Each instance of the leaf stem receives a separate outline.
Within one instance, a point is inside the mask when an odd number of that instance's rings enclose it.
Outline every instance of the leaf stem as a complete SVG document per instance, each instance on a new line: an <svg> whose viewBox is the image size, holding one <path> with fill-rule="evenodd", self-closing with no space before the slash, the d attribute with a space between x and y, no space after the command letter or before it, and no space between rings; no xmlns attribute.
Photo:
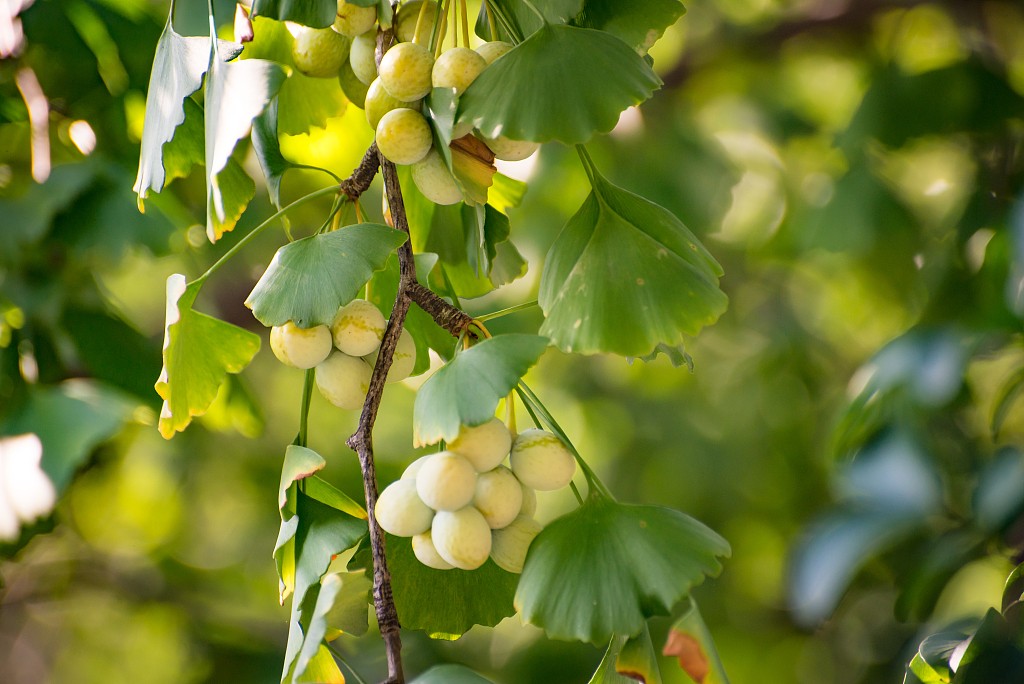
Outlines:
<svg viewBox="0 0 1024 684"><path fill-rule="evenodd" d="M524 4L536 14L543 24L545 24L548 22L544 16L530 0L522 0L523 4Z"/></svg>
<svg viewBox="0 0 1024 684"><path fill-rule="evenodd" d="M467 4L466 0L459 0L462 25L463 41L465 47L470 49L470 41L469 26Z"/></svg>
<svg viewBox="0 0 1024 684"><path fill-rule="evenodd" d="M300 413L299 446L306 447L308 443L308 418L310 407L315 370L313 368L306 370L304 380Z"/></svg>
<svg viewBox="0 0 1024 684"><path fill-rule="evenodd" d="M583 144L578 144L575 146L592 187L596 190L596 176L600 175L589 153Z"/></svg>
<svg viewBox="0 0 1024 684"><path fill-rule="evenodd" d="M351 665L346 660L343 656L333 644L333 643L324 641L328 649L337 661L347 669L357 684L367 684L366 682Z"/></svg>
<svg viewBox="0 0 1024 684"><path fill-rule="evenodd" d="M547 428L560 437L573 454L582 469L593 494L595 490L600 494L614 501L614 497L590 466L586 463L564 431L534 392L521 380L517 388L525 403L532 403L534 408L540 416Z"/></svg>
<svg viewBox="0 0 1024 684"><path fill-rule="evenodd" d="M202 274L189 284L202 283L242 249L275 221L294 209L313 200L338 192L338 188L334 185L313 192L302 197L277 212L254 228Z"/></svg>
<svg viewBox="0 0 1024 684"><path fill-rule="evenodd" d="M498 41L498 34L493 11L490 0L484 0L484 8L487 20L491 41Z"/></svg>
<svg viewBox="0 0 1024 684"><path fill-rule="evenodd" d="M535 413L530 401L526 396L521 386L516 386L515 391L520 397L535 426L543 429L543 425ZM584 500L577 487L574 482L570 482L571 489L576 497L578 503L582 505ZM567 444L569 442L568 438L564 438ZM576 456L577 460L580 457Z"/></svg>
<svg viewBox="0 0 1024 684"><path fill-rule="evenodd" d="M477 316L474 317L474 321L483 322L496 319L534 307L538 304L537 300L533 300L533 301L520 304L490 313Z"/></svg>

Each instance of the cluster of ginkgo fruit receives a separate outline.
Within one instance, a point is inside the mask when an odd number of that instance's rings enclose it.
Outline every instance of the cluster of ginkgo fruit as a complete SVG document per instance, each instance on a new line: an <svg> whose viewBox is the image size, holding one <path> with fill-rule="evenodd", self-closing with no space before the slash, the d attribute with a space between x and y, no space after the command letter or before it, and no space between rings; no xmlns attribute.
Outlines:
<svg viewBox="0 0 1024 684"><path fill-rule="evenodd" d="M422 100L435 88L450 88L460 95L491 64L512 49L512 45L502 41L487 42L474 49L465 46L434 52L425 43L437 19L438 6L433 0L412 0L402 4L395 18L393 28L396 42L383 56L378 69L375 52L377 43L376 8L358 6L340 0L334 25L327 29L298 27L293 46L293 60L300 71L314 77L338 77L344 92L351 101L365 110L367 121L374 130L378 149L389 160L400 165L410 165L414 182L423 195L436 204L455 204L463 199L463 192L442 157L434 148L434 137L429 123L422 113ZM473 131L471 125L457 124L451 139L465 139L471 147L483 143L498 160L515 161L525 159L538 149L538 143L512 140L503 136L487 138ZM441 16L441 45L445 21Z"/></svg>
<svg viewBox="0 0 1024 684"><path fill-rule="evenodd" d="M446 450L419 458L408 467L399 480L392 483L382 491L374 509L377 521L384 530L396 536L412 538L412 549L417 559L426 566L442 570L455 569L472 570L481 567L490 556L500 568L513 573L521 573L529 546L543 528L535 519L536 491L552 491L568 486L577 470L573 455L556 435L540 429L526 429L514 438L504 423L495 418L478 426L462 426L456 439L447 444ZM510 466L503 465L507 457Z"/></svg>
<svg viewBox="0 0 1024 684"><path fill-rule="evenodd" d="M330 326L320 325L308 328L300 328L291 321L272 328L270 338L271 349L277 358L286 365L302 369L314 368L317 387L326 399L338 407L349 410L358 409L363 405L369 386L372 371L387 323L383 315L375 305L364 299L355 299L339 309ZM404 329L399 337L386 382L399 382L411 374L416 362L416 349L412 336Z"/></svg>

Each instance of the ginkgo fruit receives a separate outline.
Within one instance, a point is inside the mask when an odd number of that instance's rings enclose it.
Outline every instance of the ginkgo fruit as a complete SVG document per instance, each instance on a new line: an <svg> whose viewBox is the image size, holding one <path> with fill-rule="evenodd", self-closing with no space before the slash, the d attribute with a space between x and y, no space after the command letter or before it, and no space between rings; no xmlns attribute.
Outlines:
<svg viewBox="0 0 1024 684"><path fill-rule="evenodd" d="M396 345L392 358L392 363L386 379L387 383L401 382L410 376L415 366L416 360L416 349L415 342L408 330L403 328ZM379 349L366 357L366 361L371 367L375 366L379 353Z"/></svg>
<svg viewBox="0 0 1024 684"><path fill-rule="evenodd" d="M478 46L475 50L485 61L488 66L496 60L511 50L513 47L510 43L503 41L491 41Z"/></svg>
<svg viewBox="0 0 1024 684"><path fill-rule="evenodd" d="M368 88L364 100L364 108L367 121L375 131L381 118L390 111L401 108L408 108L409 104L400 101L388 94L381 83L379 78L375 78Z"/></svg>
<svg viewBox="0 0 1024 684"><path fill-rule="evenodd" d="M411 0L407 2L402 2L394 21L394 32L399 42L410 42L414 39L417 25L420 20L420 13L423 12L422 26L428 31L434 26L437 10L437 4L432 0ZM439 40L443 41L445 34L446 25L442 25ZM423 7L425 1L427 6Z"/></svg>
<svg viewBox="0 0 1024 684"><path fill-rule="evenodd" d="M501 464L509 453L512 445L512 438L507 427L497 417L477 426L462 426L457 437L448 444L448 449L459 454L468 460L478 472L487 472Z"/></svg>
<svg viewBox="0 0 1024 684"><path fill-rule="evenodd" d="M420 467L416 477L416 489L423 502L437 511L455 511L468 505L473 499L476 489L477 473L469 462L458 454L448 451L444 451L433 455Z"/></svg>
<svg viewBox="0 0 1024 684"><path fill-rule="evenodd" d="M487 66L486 60L478 53L467 47L458 47L443 52L434 63L431 76L433 87L438 88L455 88L457 94L461 95Z"/></svg>
<svg viewBox="0 0 1024 684"><path fill-rule="evenodd" d="M369 87L361 81L355 74L350 63L347 62L342 64L338 77L340 86L342 91L350 102L360 109L364 109Z"/></svg>
<svg viewBox="0 0 1024 684"><path fill-rule="evenodd" d="M484 138L484 142L491 150L494 154L496 158L505 161L520 161L532 155L540 147L539 143L524 141L513 140L504 136L499 136L495 138Z"/></svg>
<svg viewBox="0 0 1024 684"><path fill-rule="evenodd" d="M485 563L492 550L492 535L491 530L483 516L477 509L470 505L455 511L440 511L435 514L431 527L431 538L438 553L444 560L457 568L471 570L478 568Z"/></svg>
<svg viewBox="0 0 1024 684"><path fill-rule="evenodd" d="M411 544L415 556L422 564L435 569L444 570L453 569L455 566L445 560L438 552L433 542L431 529L412 537Z"/></svg>
<svg viewBox="0 0 1024 684"><path fill-rule="evenodd" d="M503 529L493 531L490 556L498 566L507 571L518 574L522 572L530 545L542 530L543 526L529 516L521 515Z"/></svg>
<svg viewBox="0 0 1024 684"><path fill-rule="evenodd" d="M522 504L520 514L531 517L535 515L537 508L537 496L535 490L521 483L520 483L522 490Z"/></svg>
<svg viewBox="0 0 1024 684"><path fill-rule="evenodd" d="M376 140L380 153L393 163L403 165L413 164L423 159L434 145L431 129L425 118L419 113L409 108L400 108L387 112L380 120L376 128Z"/></svg>
<svg viewBox="0 0 1024 684"><path fill-rule="evenodd" d="M433 453L420 457L411 463L403 472L400 479L415 481L418 473L423 464L433 456Z"/></svg>
<svg viewBox="0 0 1024 684"><path fill-rule="evenodd" d="M376 6L362 7L343 0L338 0L336 15L332 28L342 35L352 38L368 31L374 27L377 19Z"/></svg>
<svg viewBox="0 0 1024 684"><path fill-rule="evenodd" d="M309 369L324 361L331 352L332 344L330 329L323 325L305 329L297 327L291 320L282 325L272 327L270 335L270 346L275 356L284 364L293 367L303 369Z"/></svg>
<svg viewBox="0 0 1024 684"><path fill-rule="evenodd" d="M521 512L523 501L523 489L521 483L509 469L502 465L478 476L472 505L483 515L491 529L501 529L511 523Z"/></svg>
<svg viewBox="0 0 1024 684"><path fill-rule="evenodd" d="M369 387L372 370L363 359L335 351L316 367L316 384L323 396L334 405L347 410L359 409L363 404Z"/></svg>
<svg viewBox="0 0 1024 684"><path fill-rule="evenodd" d="M337 76L342 65L349 55L350 40L329 28L319 29L302 26L296 34L292 48L292 57L296 67L299 71L311 77L326 78Z"/></svg>
<svg viewBox="0 0 1024 684"><path fill-rule="evenodd" d="M429 531L435 512L418 497L415 483L410 480L399 479L387 486L380 494L374 508L375 517L382 529L391 534L403 537L409 537Z"/></svg>
<svg viewBox="0 0 1024 684"><path fill-rule="evenodd" d="M406 102L411 102L421 99L429 93L432 87L431 75L434 64L433 53L423 45L409 42L397 44L385 53L379 66L379 77L388 93L397 99Z"/></svg>
<svg viewBox="0 0 1024 684"><path fill-rule="evenodd" d="M462 200L463 195L454 178L441 157L435 150L431 150L424 158L412 166L412 177L416 186L425 197L435 204L444 205L454 204Z"/></svg>
<svg viewBox="0 0 1024 684"><path fill-rule="evenodd" d="M338 350L350 356L361 357L370 354L378 349L386 327L386 320L375 304L363 299L355 299L339 309L332 323L331 328L334 344Z"/></svg>
<svg viewBox="0 0 1024 684"><path fill-rule="evenodd" d="M511 469L518 479L527 486L540 491L551 491L567 486L576 473L576 463L572 454L557 436L541 429L533 428L521 432L513 443L510 456Z"/></svg>
<svg viewBox="0 0 1024 684"><path fill-rule="evenodd" d="M377 76L375 56L377 32L372 30L355 37L352 41L349 53L349 63L357 78L363 83L367 85L371 84Z"/></svg>

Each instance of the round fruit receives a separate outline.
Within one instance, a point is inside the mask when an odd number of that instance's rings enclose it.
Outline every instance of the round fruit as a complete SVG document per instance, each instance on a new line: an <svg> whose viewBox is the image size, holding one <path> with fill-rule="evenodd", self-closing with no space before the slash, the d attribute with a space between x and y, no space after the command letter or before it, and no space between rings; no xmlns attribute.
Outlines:
<svg viewBox="0 0 1024 684"><path fill-rule="evenodd" d="M423 159L433 146L433 139L430 127L425 118L419 113L409 108L400 108L387 112L380 120L376 128L376 140L380 153L393 163L403 165L413 164Z"/></svg>
<svg viewBox="0 0 1024 684"><path fill-rule="evenodd" d="M420 467L416 477L416 489L422 501L436 511L455 511L468 505L473 499L475 493L477 474L469 462L457 454L448 451L444 451L433 455Z"/></svg>
<svg viewBox="0 0 1024 684"><path fill-rule="evenodd" d="M367 300L355 299L339 309L331 326L334 344L343 353L356 357L366 356L378 349L386 327L386 320L378 308Z"/></svg>
<svg viewBox="0 0 1024 684"><path fill-rule="evenodd" d="M336 16L332 28L342 35L352 38L368 31L374 27L377 19L376 7L363 7L349 3L344 0L338 0Z"/></svg>
<svg viewBox="0 0 1024 684"><path fill-rule="evenodd" d="M455 567L466 570L472 570L484 565L491 551L492 539L491 531L481 513L471 505L456 511L440 511L434 517L431 528L432 540L437 551L442 558Z"/></svg>
<svg viewBox="0 0 1024 684"><path fill-rule="evenodd" d="M430 454L421 457L411 463L403 472L401 476L401 480L409 480L415 483L416 478L419 471L426 461L430 459L434 454Z"/></svg>
<svg viewBox="0 0 1024 684"><path fill-rule="evenodd" d="M453 569L455 566L447 562L438 552L433 542L431 529L425 532L412 537L412 548L415 556L422 564L435 569L444 570Z"/></svg>
<svg viewBox="0 0 1024 684"><path fill-rule="evenodd" d="M513 522L503 529L493 531L492 539L491 557L498 566L507 571L518 574L522 572L528 550L533 541L543 528L540 524L528 516L520 515Z"/></svg>
<svg viewBox="0 0 1024 684"><path fill-rule="evenodd" d="M431 74L434 63L433 54L425 46L409 42L396 44L383 56L379 68L379 76L385 89L396 99L406 102L413 102L427 95L432 87Z"/></svg>
<svg viewBox="0 0 1024 684"><path fill-rule="evenodd" d="M342 64L338 77L341 88L347 99L358 108L364 109L367 97L368 87L360 81L353 71L351 64L346 62Z"/></svg>
<svg viewBox="0 0 1024 684"><path fill-rule="evenodd" d="M433 87L450 88L456 88L456 94L462 94L477 77L487 67L487 63L481 55L467 47L449 49L442 53L434 63L432 71L432 79Z"/></svg>
<svg viewBox="0 0 1024 684"><path fill-rule="evenodd" d="M327 358L332 348L330 329L323 325L305 329L299 328L291 320L280 326L273 326L270 335L270 343L272 351L279 360L286 365L302 369L308 369L317 365Z"/></svg>
<svg viewBox="0 0 1024 684"><path fill-rule="evenodd" d="M363 83L367 85L373 82L377 75L375 56L377 32L372 30L353 38L349 56L349 63L357 78Z"/></svg>
<svg viewBox="0 0 1024 684"><path fill-rule="evenodd" d="M412 0L402 3L395 18L394 26L395 34L399 42L411 42L415 36L415 30L425 0ZM424 11L423 25L428 35L430 30L434 26L437 9L437 4L432 0L426 0L427 7ZM443 41L446 28L443 24L439 40Z"/></svg>
<svg viewBox="0 0 1024 684"><path fill-rule="evenodd" d="M519 161L525 159L533 154L539 148L540 144L534 142L513 140L503 136L499 136L496 138L490 139L484 138L484 142L491 150L497 159L508 161Z"/></svg>
<svg viewBox="0 0 1024 684"><path fill-rule="evenodd" d="M462 200L462 194L452 174L448 169L440 155L432 149L424 158L412 166L412 177L416 186L425 197L436 204L443 205L449 205L454 204Z"/></svg>
<svg viewBox="0 0 1024 684"><path fill-rule="evenodd" d="M522 505L520 515L532 517L535 515L537 507L537 496L535 490L521 484L522 492Z"/></svg>
<svg viewBox="0 0 1024 684"><path fill-rule="evenodd" d="M320 78L335 77L348 56L350 41L329 28L319 29L302 26L296 34L292 49L292 57L297 69L308 76Z"/></svg>
<svg viewBox="0 0 1024 684"><path fill-rule="evenodd" d="M492 41L481 45L476 48L476 52L482 56L488 66L500 57L510 51L513 47L511 44L504 41Z"/></svg>
<svg viewBox="0 0 1024 684"><path fill-rule="evenodd" d="M415 483L409 480L399 480L390 484L381 492L374 508L376 520L387 533L402 537L409 537L426 532L430 529L434 513L418 496Z"/></svg>
<svg viewBox="0 0 1024 684"><path fill-rule="evenodd" d="M508 468L500 466L493 470L479 475L474 494L473 505L484 517L491 529L500 529L506 527L520 514L523 502L523 489L520 482Z"/></svg>
<svg viewBox="0 0 1024 684"><path fill-rule="evenodd" d="M478 472L486 472L492 470L502 462L509 453L512 443L512 438L506 426L498 418L493 418L489 421L477 426L462 426L456 439L448 444L448 449L461 455L471 463Z"/></svg>
<svg viewBox="0 0 1024 684"><path fill-rule="evenodd" d="M364 107L367 120L372 129L376 129L380 120L387 112L401 108L408 108L408 103L404 103L394 98L386 92L378 77L370 85L364 99Z"/></svg>
<svg viewBox="0 0 1024 684"><path fill-rule="evenodd" d="M399 382L407 378L411 374L416 362L416 351L415 342L407 329L403 329L397 342L393 357L392 363L385 382L390 383ZM379 353L379 349L364 358L371 367L375 366Z"/></svg>
<svg viewBox="0 0 1024 684"><path fill-rule="evenodd" d="M343 409L350 410L358 409L363 405L369 386L372 370L364 360L339 352L333 352L321 363L316 368L316 385L325 398L333 404Z"/></svg>
<svg viewBox="0 0 1024 684"><path fill-rule="evenodd" d="M512 470L518 479L527 486L540 491L551 491L567 486L575 474L576 464L574 457L557 436L543 430L534 428L526 430L519 434L512 446L510 460Z"/></svg>

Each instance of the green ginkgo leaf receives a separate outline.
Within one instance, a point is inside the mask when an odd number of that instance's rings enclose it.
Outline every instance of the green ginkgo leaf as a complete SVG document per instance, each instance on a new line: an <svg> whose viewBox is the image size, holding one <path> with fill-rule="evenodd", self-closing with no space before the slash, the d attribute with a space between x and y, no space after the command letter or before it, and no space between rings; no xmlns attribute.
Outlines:
<svg viewBox="0 0 1024 684"><path fill-rule="evenodd" d="M292 242L278 250L267 269L245 301L257 319L269 328L292 321L301 329L320 325L330 325L339 307L351 301L376 270L383 268L391 252L406 240L405 234L382 224L361 223L324 234L318 234Z"/></svg>
<svg viewBox="0 0 1024 684"><path fill-rule="evenodd" d="M433 444L443 439L449 442L457 436L461 425L479 425L493 418L498 402L510 393L529 368L535 364L547 345L547 339L536 335L520 334L504 334L481 342L462 352L431 376L420 388L415 401L413 423L415 447Z"/></svg>
<svg viewBox="0 0 1024 684"><path fill-rule="evenodd" d="M277 129L282 135L295 135L309 132L313 127L324 128L329 118L343 116L347 103L337 78L318 78L307 76L295 68L292 52L294 38L283 21L277 21L264 17L259 17L253 22L254 40L247 44L242 54L242 60L269 60L290 67L291 71L275 97L279 103Z"/></svg>
<svg viewBox="0 0 1024 684"><path fill-rule="evenodd" d="M155 387L164 402L159 421L159 431L168 440L177 432L185 429L194 416L202 415L216 397L219 389L229 373L238 373L248 365L260 347L260 339L258 335L212 317L193 311L192 306L202 285L198 281L187 286L184 275L174 274L167 279L167 309L163 355L163 368Z"/></svg>
<svg viewBox="0 0 1024 684"><path fill-rule="evenodd" d="M691 597L681 615L671 627L662 651L663 655L676 657L680 667L690 678L703 684L730 684L711 634L702 617L696 603Z"/></svg>
<svg viewBox="0 0 1024 684"><path fill-rule="evenodd" d="M598 644L607 643L613 635L630 636L640 634L648 617L669 615L673 607L707 576L716 576L722 568L719 558L730 554L729 543L700 522L680 512L660 506L619 504L595 493L580 508L550 523L531 544L514 602L525 620L542 628L552 638L580 640Z"/></svg>
<svg viewBox="0 0 1024 684"><path fill-rule="evenodd" d="M386 545L389 570L391 574L395 603L403 628L423 631L433 638L456 639L475 625L492 626L515 613L513 602L518 576L501 569L491 559L476 570L468 571L459 569L437 570L423 565L414 555L410 539L388 535Z"/></svg>
<svg viewBox="0 0 1024 684"><path fill-rule="evenodd" d="M263 112L286 78L285 70L276 63L266 60L250 59L224 64L215 41L211 46L210 68L207 78L205 98L205 159L207 179L207 236L214 243L225 233L233 228L241 214L227 211L231 199L240 188L237 183L225 184L221 175L230 160L238 141L248 135L254 119Z"/></svg>
<svg viewBox="0 0 1024 684"><path fill-rule="evenodd" d="M596 671L588 684L632 684L638 681L647 684L662 684L661 671L646 622L644 627L638 635L631 638L620 636L613 637Z"/></svg>
<svg viewBox="0 0 1024 684"><path fill-rule="evenodd" d="M605 32L563 25L546 24L485 70L460 97L458 121L471 123L486 137L506 136L511 139L544 142L555 140L570 144L586 142L597 132L608 132L615 126L622 111L649 98L661 83L648 64L632 49L618 38Z"/></svg>
<svg viewBox="0 0 1024 684"><path fill-rule="evenodd" d="M677 21L686 11L680 0L633 0L627 4L613 0L586 0L579 22L580 26L602 30L617 36L640 53L646 53L663 34L666 29Z"/></svg>
<svg viewBox="0 0 1024 684"><path fill-rule="evenodd" d="M608 352L641 358L660 348L682 345L684 335L696 335L701 328L716 321L726 308L727 296L718 288L721 267L678 218L664 208L608 182L591 167L593 190L577 213L569 221L548 252L538 298L547 319L539 331L563 351L586 354Z"/></svg>
<svg viewBox="0 0 1024 684"><path fill-rule="evenodd" d="M175 32L169 16L157 46L150 78L142 136L138 174L133 188L140 200L145 199L150 189L159 193L170 178L165 173L164 146L175 137L177 128L185 121L186 111L184 107L186 99L199 88L210 63L210 39L199 36L182 36ZM237 55L239 46L222 41L220 49L226 59Z"/></svg>
<svg viewBox="0 0 1024 684"><path fill-rule="evenodd" d="M336 0L255 0L252 4L252 17L266 17L282 21L289 21L316 28L325 28L331 26L335 18L338 4Z"/></svg>

